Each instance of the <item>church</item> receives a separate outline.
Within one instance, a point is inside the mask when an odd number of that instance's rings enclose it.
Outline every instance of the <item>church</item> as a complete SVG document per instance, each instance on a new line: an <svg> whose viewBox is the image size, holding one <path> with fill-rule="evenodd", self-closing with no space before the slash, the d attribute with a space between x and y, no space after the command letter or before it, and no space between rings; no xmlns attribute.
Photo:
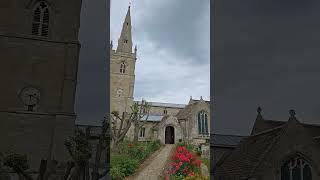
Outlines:
<svg viewBox="0 0 320 180"><path fill-rule="evenodd" d="M38 170L41 160L46 159L54 159L60 162L70 158L64 142L67 137L73 135L73 131L75 124L76 115L74 109L80 46L78 38L80 23L81 0L64 1L60 0L25 0L21 1L1 0L1 5L0 20L0 55L1 59L0 74L0 81L4 85L1 89L0 98L0 117L1 121L0 140L0 152L12 151L21 154L26 154L29 161L31 173Z"/></svg>
<svg viewBox="0 0 320 180"><path fill-rule="evenodd" d="M144 141L159 140L164 144L173 144L181 141L185 141L196 145L207 144L209 143L210 111L210 102L205 100L201 97L198 99L193 99L191 96L188 104L179 104L163 102L148 102L150 106L149 114L148 118L140 119L145 122L139 133L139 141ZM141 101L135 101L133 96L135 85L135 67L137 59L137 46L133 49L132 34L131 30L132 28L130 10L130 5L124 20L120 37L118 40L118 46L114 49L111 41L110 55L111 53L110 77L111 87L110 91L111 103L111 111L126 112L128 112L133 103L141 103ZM127 134L127 139L133 139L133 127L132 125Z"/></svg>
<svg viewBox="0 0 320 180"><path fill-rule="evenodd" d="M294 109L289 111L289 119L286 121L269 120L264 118L261 113L262 109L258 108L258 114L251 132L250 136L246 137L213 135L211 146L213 153L210 161L215 163L211 166L211 173L215 180L230 180L228 179L240 180L244 179L249 180L319 180L320 178L320 126L311 124L302 123L296 118ZM229 139L227 141L222 139Z"/></svg>

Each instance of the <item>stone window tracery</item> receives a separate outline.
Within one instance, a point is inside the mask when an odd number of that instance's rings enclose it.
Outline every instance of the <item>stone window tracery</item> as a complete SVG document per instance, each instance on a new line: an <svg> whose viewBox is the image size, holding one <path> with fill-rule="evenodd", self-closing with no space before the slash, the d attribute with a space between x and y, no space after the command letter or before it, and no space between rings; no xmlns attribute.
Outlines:
<svg viewBox="0 0 320 180"><path fill-rule="evenodd" d="M312 180L312 174L311 167L303 158L299 157L296 157L292 158L283 163L281 167L281 180Z"/></svg>
<svg viewBox="0 0 320 180"><path fill-rule="evenodd" d="M208 116L206 112L202 111L201 110L198 114L197 118L198 124L198 130L199 134L208 134Z"/></svg>
<svg viewBox="0 0 320 180"><path fill-rule="evenodd" d="M49 19L50 15L49 8L46 2L44 1L39 1L41 2L37 3L33 10L32 29L32 35L40 36L44 37L48 37L49 31Z"/></svg>

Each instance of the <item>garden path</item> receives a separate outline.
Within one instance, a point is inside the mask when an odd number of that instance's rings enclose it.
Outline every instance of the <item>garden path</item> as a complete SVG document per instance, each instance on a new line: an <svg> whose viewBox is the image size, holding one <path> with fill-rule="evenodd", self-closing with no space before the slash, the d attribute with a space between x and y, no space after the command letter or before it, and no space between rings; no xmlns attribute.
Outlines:
<svg viewBox="0 0 320 180"><path fill-rule="evenodd" d="M173 144L166 144L160 151L156 156L151 159L147 160L148 161L152 161L149 163L143 168L139 172L134 178L131 179L136 180L157 180L159 179L168 160L172 150L174 146Z"/></svg>

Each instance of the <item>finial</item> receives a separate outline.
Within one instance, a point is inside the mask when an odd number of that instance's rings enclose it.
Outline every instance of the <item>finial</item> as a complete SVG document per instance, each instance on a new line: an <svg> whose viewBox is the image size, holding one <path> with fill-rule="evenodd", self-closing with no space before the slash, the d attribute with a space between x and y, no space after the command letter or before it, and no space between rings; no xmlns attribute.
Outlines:
<svg viewBox="0 0 320 180"><path fill-rule="evenodd" d="M290 111L289 109L290 118L295 118L295 113L296 115L295 110L291 109Z"/></svg>
<svg viewBox="0 0 320 180"><path fill-rule="evenodd" d="M190 96L190 100L192 100L192 96Z"/></svg>
<svg viewBox="0 0 320 180"><path fill-rule="evenodd" d="M137 45L135 45L135 50L134 48L136 54L137 50Z"/></svg>
<svg viewBox="0 0 320 180"><path fill-rule="evenodd" d="M113 47L113 41L111 39L111 41L110 45L112 50Z"/></svg>
<svg viewBox="0 0 320 180"><path fill-rule="evenodd" d="M259 106L257 109L258 115L261 115L262 108Z"/></svg>
<svg viewBox="0 0 320 180"><path fill-rule="evenodd" d="M201 95L200 100L203 100L202 96Z"/></svg>

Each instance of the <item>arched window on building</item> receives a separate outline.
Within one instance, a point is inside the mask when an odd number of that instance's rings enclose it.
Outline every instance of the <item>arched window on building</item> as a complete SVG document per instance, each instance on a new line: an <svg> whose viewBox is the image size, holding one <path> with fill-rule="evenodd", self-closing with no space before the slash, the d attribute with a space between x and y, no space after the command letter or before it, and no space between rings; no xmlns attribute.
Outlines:
<svg viewBox="0 0 320 180"><path fill-rule="evenodd" d="M140 127L139 137L141 138L145 137L145 128L143 126L141 129Z"/></svg>
<svg viewBox="0 0 320 180"><path fill-rule="evenodd" d="M120 65L120 73L123 73L124 74L126 70L126 66L125 62L122 62Z"/></svg>
<svg viewBox="0 0 320 180"><path fill-rule="evenodd" d="M39 1L41 2L37 3L33 10L32 29L32 35L40 36L44 37L48 37L49 31L49 19L50 15L49 8L46 2L44 1Z"/></svg>
<svg viewBox="0 0 320 180"><path fill-rule="evenodd" d="M283 163L281 167L281 180L312 180L312 173L311 166L302 158L298 156L293 158L292 158Z"/></svg>
<svg viewBox="0 0 320 180"><path fill-rule="evenodd" d="M167 110L165 108L163 111L164 116L165 115L167 115Z"/></svg>
<svg viewBox="0 0 320 180"><path fill-rule="evenodd" d="M197 118L198 124L198 130L199 134L208 134L208 116L206 112L202 111L201 110L198 114Z"/></svg>

